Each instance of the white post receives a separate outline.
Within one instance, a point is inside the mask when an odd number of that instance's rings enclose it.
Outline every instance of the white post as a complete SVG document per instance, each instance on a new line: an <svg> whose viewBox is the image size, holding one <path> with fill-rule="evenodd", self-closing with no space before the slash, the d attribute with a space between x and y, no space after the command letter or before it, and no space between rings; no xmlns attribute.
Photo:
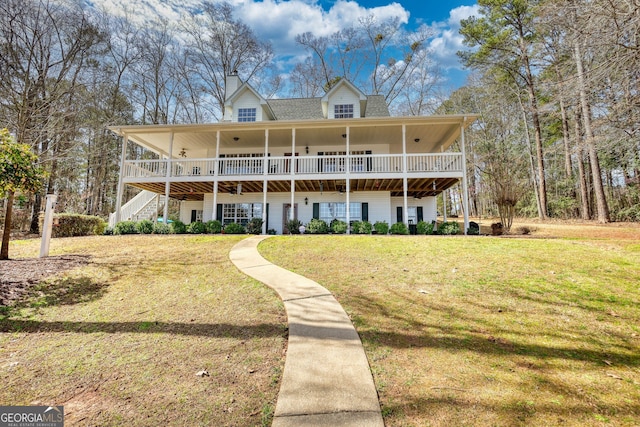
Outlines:
<svg viewBox="0 0 640 427"><path fill-rule="evenodd" d="M466 159L465 138L464 121L461 126L461 135L462 157L463 179L463 196L462 194L464 225L464 234L466 235L468 231L469 225L469 202L468 193L467 174ZM466 122L466 116L464 120Z"/></svg>
<svg viewBox="0 0 640 427"><path fill-rule="evenodd" d="M268 231L267 228L268 217L267 208L267 202L268 180L268 155L269 147L269 130L265 128L265 149L263 163L263 201L262 212L263 216L262 233L264 235L266 235Z"/></svg>
<svg viewBox="0 0 640 427"><path fill-rule="evenodd" d="M294 166L296 159L295 153L296 141L296 129L292 127L292 145L291 162L289 166L290 170L291 180L291 203L290 220L295 220L295 170Z"/></svg>
<svg viewBox="0 0 640 427"><path fill-rule="evenodd" d="M173 146L174 134L172 131L170 134L169 146L169 150L167 160L167 166L165 186L165 203L163 211L163 223L166 224L168 223L168 211L169 205L170 187L170 183L172 164L172 158Z"/></svg>
<svg viewBox="0 0 640 427"><path fill-rule="evenodd" d="M125 164L126 153L128 142L128 135L124 134L121 154L120 171L118 184L116 204L115 211L115 221L116 225L121 220L121 216L122 198L124 190L124 176L123 176L125 172L124 168Z"/></svg>
<svg viewBox="0 0 640 427"><path fill-rule="evenodd" d="M408 170L407 161L406 138L406 126L404 123L402 126L402 134L403 156L403 221L408 227L408 187L407 168Z"/></svg>
<svg viewBox="0 0 640 427"><path fill-rule="evenodd" d="M350 144L350 129L347 125L346 130L346 165L345 169L347 178L346 179L346 189L345 187L346 195L346 212L347 234L350 234L350 218L351 214L350 209L350 171L351 167Z"/></svg>
<svg viewBox="0 0 640 427"><path fill-rule="evenodd" d="M49 250L50 240L52 232L53 217L57 196L58 195L50 194L46 196L46 200L45 215L44 219L40 253L39 256L40 258L45 257L49 255Z"/></svg>

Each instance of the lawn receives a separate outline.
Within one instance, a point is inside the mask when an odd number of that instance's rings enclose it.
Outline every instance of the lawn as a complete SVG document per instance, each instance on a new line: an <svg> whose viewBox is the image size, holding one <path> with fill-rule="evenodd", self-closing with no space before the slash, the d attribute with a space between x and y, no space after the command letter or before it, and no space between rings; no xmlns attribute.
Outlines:
<svg viewBox="0 0 640 427"><path fill-rule="evenodd" d="M264 241L258 248L267 259L322 283L336 296L352 319L362 339L373 372L386 426L459 426L470 425L529 426L640 425L640 229L619 227L535 225L534 236L521 237L405 236L316 236L278 237Z"/></svg>
<svg viewBox="0 0 640 427"><path fill-rule="evenodd" d="M228 260L228 251L243 237L223 236L104 236L84 238L53 239L51 245L52 259L73 254L83 256L86 264L49 277L30 298L19 307L0 311L0 405L64 405L66 425L135 426L183 425L270 426L284 362L287 335L284 308L274 292L241 274ZM11 258L35 258L38 254L39 240L12 241L10 252Z"/></svg>

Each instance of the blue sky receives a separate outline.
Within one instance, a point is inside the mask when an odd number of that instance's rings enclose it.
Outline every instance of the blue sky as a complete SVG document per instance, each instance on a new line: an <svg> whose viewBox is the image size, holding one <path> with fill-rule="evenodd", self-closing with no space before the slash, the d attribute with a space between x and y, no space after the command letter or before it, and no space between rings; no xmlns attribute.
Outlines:
<svg viewBox="0 0 640 427"><path fill-rule="evenodd" d="M458 32L460 20L479 13L474 0L396 0L227 0L235 9L237 16L250 26L259 38L266 39L272 43L278 64L284 71L291 64L303 59L307 53L294 41L295 35L308 31L313 32L316 36L329 35L344 28L351 26L361 17L372 14L381 19L399 17L409 31L425 25L433 30L434 36L428 41L432 56L442 69L446 88L453 89L463 85L467 74L462 68L456 55L457 51L463 48L462 39ZM122 15L125 8L135 10L134 16L142 20L154 15L165 18L170 22L176 22L198 4L201 0L86 0L98 7L103 7L115 15Z"/></svg>

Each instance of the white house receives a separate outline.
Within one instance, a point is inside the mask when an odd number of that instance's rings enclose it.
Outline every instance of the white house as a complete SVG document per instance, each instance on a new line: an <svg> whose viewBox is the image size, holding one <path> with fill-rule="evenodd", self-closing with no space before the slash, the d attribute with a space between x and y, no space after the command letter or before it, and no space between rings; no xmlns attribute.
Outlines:
<svg viewBox="0 0 640 427"><path fill-rule="evenodd" d="M283 234L287 220L297 219L306 224L314 217L330 222L334 217L349 222L360 220L413 224L423 220L430 222L436 219L436 196L459 181L463 182L464 230L468 229L464 131L477 117L458 115L410 117L391 117L383 97L378 95L365 95L349 81L341 80L322 98L286 99L265 99L249 84L232 75L227 78L227 98L222 122L210 124L175 125L114 126L109 129L124 138L117 209L110 222L137 218L151 206L157 208L158 199L173 198L180 201L180 219L186 223L216 219L225 223L234 222L245 223L253 217L264 219L263 233L270 229ZM160 160L130 160L125 157L127 143L134 143L158 154ZM145 190L133 200L121 206L124 185L133 186ZM458 137L461 142L462 152L448 152L450 147ZM163 217L167 218L166 202Z"/></svg>

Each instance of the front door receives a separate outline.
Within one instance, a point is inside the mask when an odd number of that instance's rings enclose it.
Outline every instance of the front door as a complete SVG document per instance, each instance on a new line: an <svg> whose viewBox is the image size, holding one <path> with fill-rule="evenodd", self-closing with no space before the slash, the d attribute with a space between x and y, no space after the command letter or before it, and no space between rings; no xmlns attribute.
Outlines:
<svg viewBox="0 0 640 427"><path fill-rule="evenodd" d="M285 203L283 206L283 234L289 234L289 231L287 225L288 223L291 219L292 208L290 203ZM297 204L294 204L293 211L293 215L294 213L293 219L297 219L298 215L298 208Z"/></svg>

